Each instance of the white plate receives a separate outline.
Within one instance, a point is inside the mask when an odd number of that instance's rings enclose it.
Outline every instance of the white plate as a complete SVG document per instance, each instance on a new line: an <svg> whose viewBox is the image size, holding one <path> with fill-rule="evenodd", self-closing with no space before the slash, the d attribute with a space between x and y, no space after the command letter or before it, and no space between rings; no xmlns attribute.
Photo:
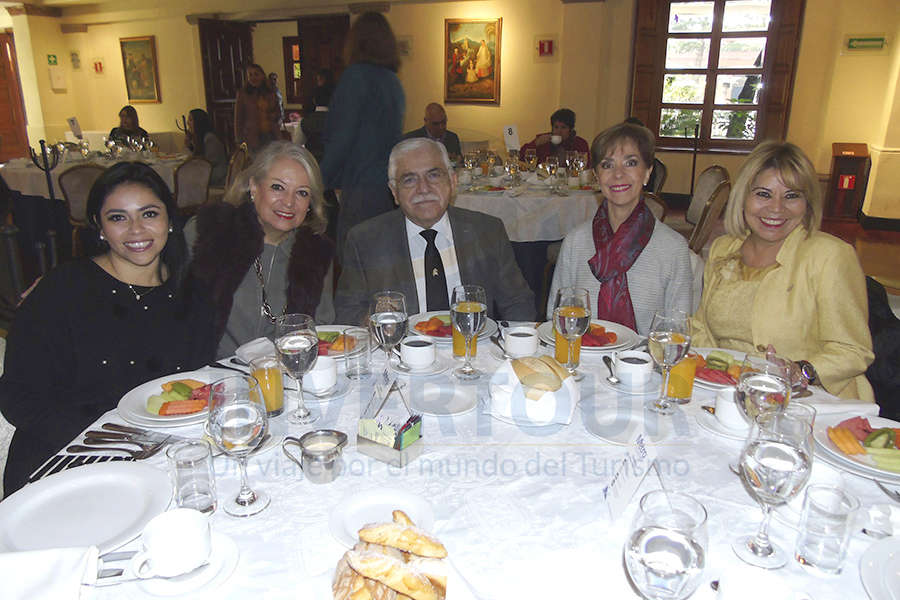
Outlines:
<svg viewBox="0 0 900 600"><path fill-rule="evenodd" d="M426 321L434 316L449 316L449 310L444 311L431 311L410 316L408 324L408 335L420 335L431 339L438 344L452 344L452 336L444 337L428 336L430 335L415 330L415 325L422 321ZM485 340L496 333L498 329L497 322L488 317L485 325L478 337L479 340Z"/></svg>
<svg viewBox="0 0 900 600"><path fill-rule="evenodd" d="M644 396L652 394L659 394L661 383L661 375L655 371L651 373L650 380L644 386L634 387L628 387L621 383L616 385L611 384L606 380L606 376L601 376L597 378L601 385L606 388L620 394L627 395Z"/></svg>
<svg viewBox="0 0 900 600"><path fill-rule="evenodd" d="M208 409L188 415L166 416L160 416L146 411L147 400L150 396L162 393L162 384L173 380L194 379L208 384L225 376L220 373L209 369L173 374L161 377L140 385L125 394L121 399L118 405L118 413L124 420L133 425L154 427L174 427L204 422L208 414Z"/></svg>
<svg viewBox="0 0 900 600"><path fill-rule="evenodd" d="M424 383L422 387L412 386L410 403L414 412L432 416L448 416L465 414L475 409L477 405L477 395L475 386L457 386L446 383L442 384Z"/></svg>
<svg viewBox="0 0 900 600"><path fill-rule="evenodd" d="M860 576L862 583L871 600L897 600L899 596L891 592L894 588L888 587L898 580L897 570L900 570L900 537L891 537L873 543L862 555L859 566ZM893 573L888 572L891 568Z"/></svg>
<svg viewBox="0 0 900 600"><path fill-rule="evenodd" d="M347 325L316 325L316 329L317 333L329 333L331 332L342 333L347 329L351 327ZM343 351L333 351L329 349L327 356L336 358L340 358L344 356ZM357 350L351 353L351 356L360 352Z"/></svg>
<svg viewBox="0 0 900 600"><path fill-rule="evenodd" d="M344 499L332 510L329 520L329 527L333 536L346 547L351 548L358 542L358 530L367 524L392 521L392 511L398 509L404 511L418 528L431 532L434 522L434 514L430 503L422 497L400 489L366 490Z"/></svg>
<svg viewBox="0 0 900 600"><path fill-rule="evenodd" d="M716 348L691 348L691 351L695 352L705 358L710 351L717 350L722 351L729 354L740 362L742 362L746 354L746 353L728 349ZM695 376L694 384L703 389L714 391L736 387L736 384L723 384L706 381Z"/></svg>
<svg viewBox="0 0 900 600"><path fill-rule="evenodd" d="M109 462L86 465L52 475L24 487L0 503L0 551L20 551L67 547L98 546L101 554L117 548L139 535L150 520L165 510L169 503L172 491L168 474L164 471L137 462Z"/></svg>
<svg viewBox="0 0 900 600"><path fill-rule="evenodd" d="M391 357L390 364L391 370L401 376L414 377L424 377L431 376L442 373L448 370L453 363L450 359L445 358L436 355L435 360L432 364L427 367L414 369L410 368L406 369L402 369L398 368L399 359L394 356Z"/></svg>
<svg viewBox="0 0 900 600"><path fill-rule="evenodd" d="M334 386L328 390L324 392L316 394L305 389L303 393L304 403L311 403L316 404L323 403L346 396L349 391L351 386L351 382L346 376L339 374Z"/></svg>
<svg viewBox="0 0 900 600"><path fill-rule="evenodd" d="M703 429L716 435L730 439L741 441L745 440L749 432L749 428L744 431L737 429L726 427L719 422L714 415L705 410L701 410L696 417L699 426Z"/></svg>
<svg viewBox="0 0 900 600"><path fill-rule="evenodd" d="M900 486L900 474L891 474L876 472L863 468L853 461L838 458L828 452L816 441L814 451L815 459L823 462L841 471L849 473L870 480L874 479L882 482Z"/></svg>
<svg viewBox="0 0 900 600"><path fill-rule="evenodd" d="M238 563L239 555L239 550L235 542L229 537L221 533L213 531L211 535L211 552L208 559L208 564L192 572L183 575L170 578L155 578L139 580L137 585L145 594L155 597L163 597L180 596L201 590L205 593L213 590L230 577Z"/></svg>
<svg viewBox="0 0 900 600"><path fill-rule="evenodd" d="M842 463L849 463L861 470L875 476L884 475L900 478L900 473L878 468L871 457L866 454L848 456L842 453L827 436L827 427L832 427L851 417L843 413L843 415L823 415L816 418L813 430L813 435L818 447ZM875 416L867 416L868 421L874 429L885 427L900 428L900 423L889 419Z"/></svg>
<svg viewBox="0 0 900 600"><path fill-rule="evenodd" d="M632 348L640 341L641 337L633 330L625 326L620 324L602 320L592 320L590 324L601 325L618 336L616 343L600 347L590 347L582 346L581 351L588 354L595 353L604 353L616 350L623 350ZM537 330L540 339L555 348L555 337L552 324L549 320L538 325Z"/></svg>
<svg viewBox="0 0 900 600"><path fill-rule="evenodd" d="M669 437L672 432L672 417L657 414L642 408L644 406L599 408L594 407L588 403L582 403L582 421L587 431L600 439L615 445L626 445L630 443L636 428L643 427L651 442L657 443Z"/></svg>

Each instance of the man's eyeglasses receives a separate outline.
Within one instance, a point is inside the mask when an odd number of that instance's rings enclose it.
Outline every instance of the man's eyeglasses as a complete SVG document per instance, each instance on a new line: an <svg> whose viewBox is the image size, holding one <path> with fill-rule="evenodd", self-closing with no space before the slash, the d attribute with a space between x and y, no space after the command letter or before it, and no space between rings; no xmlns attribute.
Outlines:
<svg viewBox="0 0 900 600"><path fill-rule="evenodd" d="M424 180L429 185L437 185L445 183L448 179L448 173L445 169L439 168L434 168L424 172ZM408 189L414 188L419 184L420 178L420 174L414 173L407 173L395 180L401 188Z"/></svg>
<svg viewBox="0 0 900 600"><path fill-rule="evenodd" d="M429 121L427 122L433 126L444 126L448 123L446 117L445 119L434 121Z"/></svg>

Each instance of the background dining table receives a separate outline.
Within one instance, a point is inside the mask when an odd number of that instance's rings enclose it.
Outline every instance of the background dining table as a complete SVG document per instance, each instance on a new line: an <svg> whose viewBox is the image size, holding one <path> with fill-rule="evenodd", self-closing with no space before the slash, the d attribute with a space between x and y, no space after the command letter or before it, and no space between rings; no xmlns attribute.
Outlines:
<svg viewBox="0 0 900 600"><path fill-rule="evenodd" d="M272 430L296 436L315 428L337 429L349 434L342 472L333 483L311 484L278 447L250 458L250 486L264 490L273 498L270 507L250 518L233 518L218 509L211 517L212 530L229 536L238 545L240 556L235 572L217 588L190 597L328 599L334 567L346 549L331 532L329 518L348 498L412 493L428 501L435 515L430 532L445 544L457 576L452 573L448 599L579 598L601 596L608 598L636 598L623 566L622 551L639 496L660 487L693 495L708 509L709 548L702 582L693 599L715 598L710 581L767 580L777 593L767 592L767 600L809 598L815 600L865 597L859 571L860 556L875 540L855 530L842 574L830 577L807 572L793 559L786 567L769 573L740 562L729 545L737 535L755 532L763 513L727 465L738 457L742 441L719 436L698 425L707 415L700 406L714 403L714 392L695 386L692 401L668 418L639 410L656 389L643 396L625 394L607 386L600 353L583 353L580 403L570 424L530 427L501 422L484 411L489 395L487 377L475 385L457 385L449 371L426 378L401 378L413 400L424 393L475 394L479 405L464 415L423 418L423 454L404 468L391 467L359 452L355 445L357 421L372 392L370 385L354 384L346 398L308 406L321 417L314 425L286 427L284 415L271 421ZM626 448L620 444L643 425L658 453L659 476L649 471L622 517L611 521L602 494ZM864 509L890 502L871 480L836 471L830 475L859 498ZM779 510L769 531L774 540L792 553L799 514ZM236 462L222 455L214 459L219 501L236 491L239 479ZM137 582L85 589L84 598L149 598ZM474 365L490 373L502 365L496 349L483 339ZM842 411L841 401L819 389L806 401L820 408L820 415ZM167 431L188 436L202 436L202 424ZM160 454L143 462L165 470L165 457ZM114 409L96 422L124 422ZM857 407L855 414L877 414L877 406ZM439 348L439 359L453 364L448 347ZM381 351L374 353L376 372L384 365ZM815 459L814 474L830 467ZM633 415L611 424L610 415ZM137 548L137 539L122 549Z"/></svg>

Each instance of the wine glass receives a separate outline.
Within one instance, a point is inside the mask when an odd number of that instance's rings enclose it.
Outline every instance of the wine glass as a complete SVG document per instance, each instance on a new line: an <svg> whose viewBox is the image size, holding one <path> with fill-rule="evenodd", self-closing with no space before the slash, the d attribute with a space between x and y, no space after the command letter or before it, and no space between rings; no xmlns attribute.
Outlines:
<svg viewBox="0 0 900 600"><path fill-rule="evenodd" d="M773 354L765 356L755 356L747 354L741 365L739 380L736 395L739 407L750 423L761 413L769 409L782 410L789 403L792 379L791 378L790 361Z"/></svg>
<svg viewBox="0 0 900 600"><path fill-rule="evenodd" d="M567 361L565 367L577 382L583 379L583 374L577 370L578 362L575 358L575 348L577 340L586 333L590 325L591 313L589 295L586 289L573 287L565 287L558 290L555 298L553 314L553 324L559 335L566 339L568 348Z"/></svg>
<svg viewBox="0 0 900 600"><path fill-rule="evenodd" d="M625 565L632 582L644 598L651 599L680 600L689 597L699 586L705 565L708 546L707 511L701 503L686 494L656 490L648 493L641 498L632 529L624 550Z"/></svg>
<svg viewBox="0 0 900 600"><path fill-rule="evenodd" d="M451 307L450 311L452 324L462 335L465 341L465 364L454 371L454 376L462 380L475 380L482 376L482 372L471 365L471 355L472 339L478 335L484 327L487 317L487 307L486 294L484 288L478 285L459 285L454 288L451 297Z"/></svg>
<svg viewBox="0 0 900 600"><path fill-rule="evenodd" d="M392 348L406 336L408 328L408 317L404 293L387 290L375 293L372 297L370 304L370 310L369 327L372 337L385 352L386 359L386 365L389 365Z"/></svg>
<svg viewBox="0 0 900 600"><path fill-rule="evenodd" d="M472 152L466 152L463 159L465 168L474 176L475 175L474 171L478 163L478 157L476 153Z"/></svg>
<svg viewBox="0 0 900 600"><path fill-rule="evenodd" d="M269 496L264 492L252 490L247 483L246 464L249 454L258 447L266 435L268 422L265 402L257 381L251 377L238 375L224 378L211 384L207 430L211 438L221 451L237 460L240 468L241 484L237 496L223 504L224 510L230 515L243 517L255 514L266 508L270 502Z"/></svg>
<svg viewBox="0 0 900 600"><path fill-rule="evenodd" d="M288 415L288 422L295 424L306 424L313 423L318 419L318 415L313 415L305 405L303 397L303 375L313 367L318 357L318 339L313 318L309 315L293 313L280 316L276 318L275 346L282 366L285 372L298 383L298 408Z"/></svg>
<svg viewBox="0 0 900 600"><path fill-rule="evenodd" d="M537 164L537 158L536 149L530 148L525 150L524 158L527 165L528 171L532 172L536 170Z"/></svg>
<svg viewBox="0 0 900 600"><path fill-rule="evenodd" d="M546 166L548 173L551 178L551 186L550 188L551 192L555 192L557 185L557 175L559 168L559 161L558 157L554 156L549 156L546 162Z"/></svg>
<svg viewBox="0 0 900 600"><path fill-rule="evenodd" d="M785 503L799 493L810 477L813 457L813 445L812 428L805 417L777 411L765 411L757 416L742 450L739 462L741 475L749 492L761 505L764 517L755 536L744 536L734 541L732 548L741 560L755 566L772 569L783 567L787 560L787 555L783 549L771 543L767 534L773 506Z"/></svg>
<svg viewBox="0 0 900 600"><path fill-rule="evenodd" d="M488 175L491 176L493 175L493 168L497 161L497 157L495 153L488 150L486 158L488 165Z"/></svg>
<svg viewBox="0 0 900 600"><path fill-rule="evenodd" d="M673 413L674 409L670 400L667 395L667 389L670 369L687 355L691 341L691 328L689 316L683 311L675 309L656 311L651 324L648 343L648 349L654 360L663 370L663 377L659 396L657 400L649 402L647 407L651 410L660 414L669 415Z"/></svg>

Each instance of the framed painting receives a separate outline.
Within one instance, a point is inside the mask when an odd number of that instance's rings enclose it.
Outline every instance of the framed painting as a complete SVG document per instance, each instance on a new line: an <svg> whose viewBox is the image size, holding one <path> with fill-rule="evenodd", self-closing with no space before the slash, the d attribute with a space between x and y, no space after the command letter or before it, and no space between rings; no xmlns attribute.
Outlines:
<svg viewBox="0 0 900 600"><path fill-rule="evenodd" d="M502 18L494 19L445 19L445 57L444 64L445 84L444 103L500 103L501 28Z"/></svg>
<svg viewBox="0 0 900 600"><path fill-rule="evenodd" d="M128 103L161 103L161 98L159 87L158 66L155 45L155 36L141 36L143 37L120 38L120 45L128 99Z"/></svg>

